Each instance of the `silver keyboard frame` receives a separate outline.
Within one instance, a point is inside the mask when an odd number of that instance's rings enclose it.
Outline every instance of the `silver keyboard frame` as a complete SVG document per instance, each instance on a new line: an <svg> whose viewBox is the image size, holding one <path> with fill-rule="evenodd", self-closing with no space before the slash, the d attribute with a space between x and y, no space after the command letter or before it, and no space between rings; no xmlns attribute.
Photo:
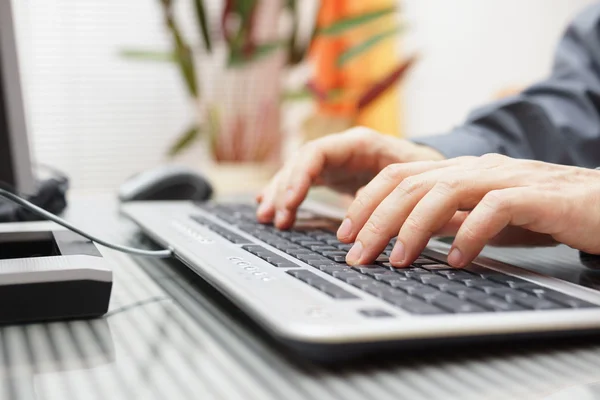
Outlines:
<svg viewBox="0 0 600 400"><path fill-rule="evenodd" d="M455 314L422 316L410 314L316 269L258 240L188 202L135 202L122 205L121 212L133 221L151 238L159 244L173 248L177 258L216 288L256 322L275 336L283 340L316 345L333 345L381 342L484 337L546 333L572 333L584 331L600 331L600 308L467 314ZM192 220L190 215L199 215L239 234L298 264L298 268L306 269L360 297L360 300L336 300L287 274L286 270L275 267ZM593 303L600 306L600 292L489 259L479 257L471 268L484 267L509 274ZM432 240L424 253L436 257L446 257L448 245ZM380 308L393 314L395 318L367 318L358 312L364 308ZM324 208L308 204L307 209L322 212Z"/></svg>

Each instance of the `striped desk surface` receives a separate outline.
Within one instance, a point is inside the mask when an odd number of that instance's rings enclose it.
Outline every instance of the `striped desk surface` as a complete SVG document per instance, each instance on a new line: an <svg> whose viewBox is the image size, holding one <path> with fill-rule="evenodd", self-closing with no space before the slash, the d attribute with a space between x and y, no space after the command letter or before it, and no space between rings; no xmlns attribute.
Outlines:
<svg viewBox="0 0 600 400"><path fill-rule="evenodd" d="M570 340L489 347L450 349L406 354L333 366L319 366L288 356L275 349L268 338L223 303L209 287L179 263L167 261L136 259L109 251L103 251L114 263L115 283L109 314L103 319L3 327L0 331L0 399L237 399L284 400L317 399L321 400L408 399L589 399L600 398L600 339ZM488 250L490 255L541 271L550 271L571 279L594 280L594 273L586 271L578 262L577 253L564 247L550 250ZM114 204L99 201L83 200L74 204L69 218L85 228L114 240L132 244L138 241L137 229L128 222L118 219Z"/></svg>

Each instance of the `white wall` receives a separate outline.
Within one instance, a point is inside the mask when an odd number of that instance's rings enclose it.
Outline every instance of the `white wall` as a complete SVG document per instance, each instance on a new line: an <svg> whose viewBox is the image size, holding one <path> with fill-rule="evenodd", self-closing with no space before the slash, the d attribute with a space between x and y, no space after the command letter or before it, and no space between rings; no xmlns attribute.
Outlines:
<svg viewBox="0 0 600 400"><path fill-rule="evenodd" d="M166 48L168 42L163 32L157 0L13 0L16 9L26 89L35 155L39 161L62 169L71 175L75 188L89 190L112 189L132 173L160 162L168 144L192 119L192 111L183 91L176 71L168 65L131 63L118 58L119 49L130 46ZM550 64L552 49L569 18L589 0L403 0L411 29L408 39L410 48L417 49L424 57L410 77L404 94L408 132L413 135L440 132L461 121L470 108L485 101L505 85L524 84L544 76Z"/></svg>
<svg viewBox="0 0 600 400"><path fill-rule="evenodd" d="M593 0L403 0L409 30L406 36L408 51L417 51L423 56L407 82L404 93L405 121L407 133L412 136L443 132L463 121L469 110L490 100L498 91L511 86L524 86L547 75L551 64L554 47L568 22L574 15Z"/></svg>

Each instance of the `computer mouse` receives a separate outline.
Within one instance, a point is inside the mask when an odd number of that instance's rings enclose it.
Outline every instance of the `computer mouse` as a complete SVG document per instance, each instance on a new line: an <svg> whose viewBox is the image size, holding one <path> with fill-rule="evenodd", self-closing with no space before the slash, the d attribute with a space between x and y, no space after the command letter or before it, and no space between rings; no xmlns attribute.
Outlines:
<svg viewBox="0 0 600 400"><path fill-rule="evenodd" d="M211 185L206 178L196 171L192 169L180 166L171 165L167 165L145 171L135 175L120 186L119 193L119 198L121 202L135 201L158 200L181 200L204 201L208 200L212 196L213 190Z"/></svg>

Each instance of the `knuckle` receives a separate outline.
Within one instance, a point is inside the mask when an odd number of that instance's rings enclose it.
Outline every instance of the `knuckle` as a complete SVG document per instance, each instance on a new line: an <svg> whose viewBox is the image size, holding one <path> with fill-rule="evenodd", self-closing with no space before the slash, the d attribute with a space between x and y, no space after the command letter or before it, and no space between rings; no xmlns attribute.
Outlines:
<svg viewBox="0 0 600 400"><path fill-rule="evenodd" d="M395 189L399 191L403 194L410 196L419 190L425 184L422 180L415 177L408 177L401 182Z"/></svg>
<svg viewBox="0 0 600 400"><path fill-rule="evenodd" d="M468 242L472 242L477 241L479 237L481 237L482 236L478 233L479 229L471 223L466 222L462 227L461 232L462 239Z"/></svg>
<svg viewBox="0 0 600 400"><path fill-rule="evenodd" d="M379 237L385 233L384 228L381 223L381 219L375 214L373 214L366 223L364 227L367 233L375 237Z"/></svg>
<svg viewBox="0 0 600 400"><path fill-rule="evenodd" d="M402 174L401 173L403 168L402 164L396 164L390 164L388 165L382 170L381 175L385 180L390 181L396 181L401 178Z"/></svg>
<svg viewBox="0 0 600 400"><path fill-rule="evenodd" d="M354 209L360 209L360 210L364 209L369 206L369 205L372 201L372 197L371 196L366 190L362 190L357 196L354 201L354 203L356 208Z"/></svg>
<svg viewBox="0 0 600 400"><path fill-rule="evenodd" d="M406 220L403 225L403 228L407 229L411 232L414 233L427 233L428 231L420 218L413 216L409 216Z"/></svg>
<svg viewBox="0 0 600 400"><path fill-rule="evenodd" d="M460 179L456 178L448 178L436 183L434 189L443 194L449 194L453 193L457 191L457 189L461 188L463 183Z"/></svg>
<svg viewBox="0 0 600 400"><path fill-rule="evenodd" d="M479 156L480 161L485 162L483 163L497 164L501 163L507 160L509 158L505 156L497 153L487 153L489 154L485 154L480 157Z"/></svg>
<svg viewBox="0 0 600 400"><path fill-rule="evenodd" d="M495 212L505 211L509 209L511 204L510 199L501 192L503 191L495 190L489 192L483 197L482 201L482 205Z"/></svg>

